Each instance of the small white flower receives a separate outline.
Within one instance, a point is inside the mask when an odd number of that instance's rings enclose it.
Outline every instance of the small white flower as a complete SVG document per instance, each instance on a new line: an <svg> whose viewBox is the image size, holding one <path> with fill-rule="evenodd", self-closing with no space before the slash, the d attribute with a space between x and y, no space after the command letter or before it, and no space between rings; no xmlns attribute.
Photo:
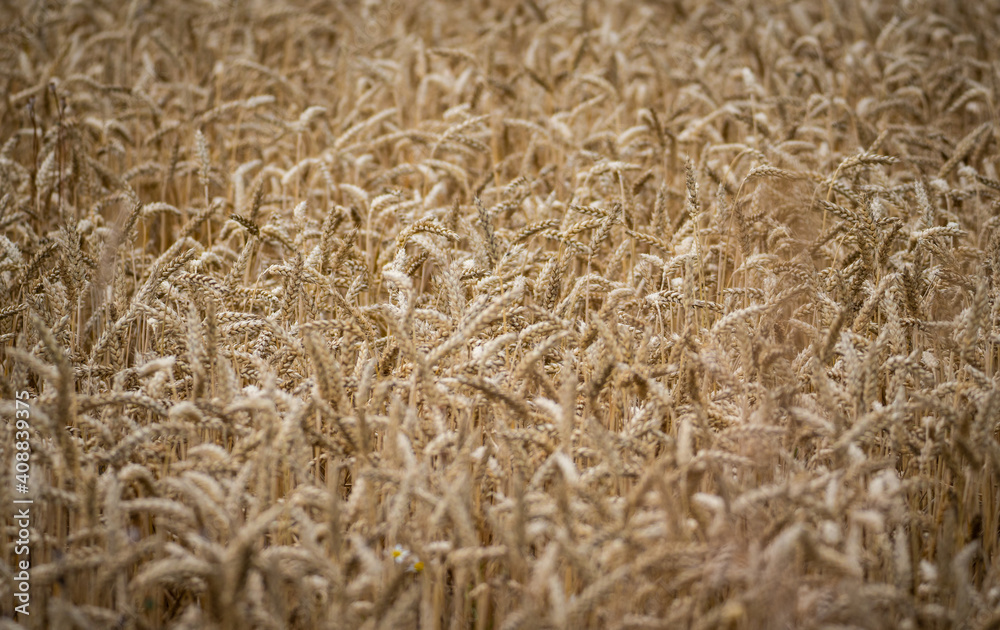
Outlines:
<svg viewBox="0 0 1000 630"><path fill-rule="evenodd" d="M402 545L396 544L391 551L391 555L395 563L400 564L406 563L410 556L410 552L401 546Z"/></svg>
<svg viewBox="0 0 1000 630"><path fill-rule="evenodd" d="M397 543L390 552L393 559L396 564L406 564L405 572L418 573L423 571L424 567L424 563L414 554Z"/></svg>

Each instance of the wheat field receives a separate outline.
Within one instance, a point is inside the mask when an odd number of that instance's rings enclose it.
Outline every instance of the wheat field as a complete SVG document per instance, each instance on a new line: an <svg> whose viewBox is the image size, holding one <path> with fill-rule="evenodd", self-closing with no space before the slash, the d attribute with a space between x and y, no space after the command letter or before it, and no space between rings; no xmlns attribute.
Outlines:
<svg viewBox="0 0 1000 630"><path fill-rule="evenodd" d="M0 13L0 410L0 628L306 629L1000 628L1000 2L843 0L615 2L611 0L350 1L1 1ZM30 498L30 555L19 550L15 500ZM15 466L18 440L30 443L30 481ZM14 422L21 394L30 400L27 439ZM21 584L30 584L30 614L14 613ZM26 558L31 580L16 579Z"/></svg>

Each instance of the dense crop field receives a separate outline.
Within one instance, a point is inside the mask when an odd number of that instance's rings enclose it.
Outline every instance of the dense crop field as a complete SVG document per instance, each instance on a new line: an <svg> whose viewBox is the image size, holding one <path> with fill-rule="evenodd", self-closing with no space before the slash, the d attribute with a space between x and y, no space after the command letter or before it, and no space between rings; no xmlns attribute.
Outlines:
<svg viewBox="0 0 1000 630"><path fill-rule="evenodd" d="M515 628L1000 628L1000 2L943 0L485 1L1 1L0 56L0 629Z"/></svg>

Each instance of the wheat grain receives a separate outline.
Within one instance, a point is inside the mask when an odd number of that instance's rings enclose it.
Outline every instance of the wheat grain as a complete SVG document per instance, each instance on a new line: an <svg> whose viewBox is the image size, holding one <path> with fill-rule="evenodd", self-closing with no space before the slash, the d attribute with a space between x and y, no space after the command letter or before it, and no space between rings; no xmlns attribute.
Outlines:
<svg viewBox="0 0 1000 630"><path fill-rule="evenodd" d="M157 4L86 20L88 2L5 9L16 28L4 33L10 98L0 104L0 324L3 399L31 395L32 615L16 620L24 627L579 627L990 627L997 603L998 403L996 180L994 5L840 5L719 2L689 10L663 4L502 2L486 8L429 1L417 9L397 2L337 7ZM0 499L14 498L9 470L0 474Z"/></svg>

